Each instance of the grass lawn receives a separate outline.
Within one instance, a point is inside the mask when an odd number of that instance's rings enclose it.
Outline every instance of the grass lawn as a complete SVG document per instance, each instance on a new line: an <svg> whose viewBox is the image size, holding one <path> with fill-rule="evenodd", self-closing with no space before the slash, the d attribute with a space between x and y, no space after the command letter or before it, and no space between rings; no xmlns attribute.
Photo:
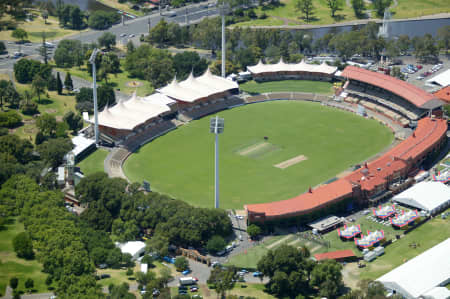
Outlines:
<svg viewBox="0 0 450 299"><path fill-rule="evenodd" d="M441 13L446 13L450 12L450 6L447 1L437 0L429 0L425 1L421 0L398 0L398 6L392 9L392 14L394 19L408 18L417 17Z"/></svg>
<svg viewBox="0 0 450 299"><path fill-rule="evenodd" d="M10 22L17 23L17 28L21 28L28 32L28 40L32 42L42 42L42 32L45 32L47 41L51 41L55 39L60 39L67 36L80 33L80 31L64 29L59 26L59 22L57 18L50 16L47 20L47 24L44 23L44 20L41 16L39 12L37 17L35 17L33 21L29 22L25 21L16 21L7 15L3 16L0 20L3 22ZM0 40L5 40L18 41L11 36L13 30L7 30L3 31L0 31ZM34 12L35 14L38 12Z"/></svg>
<svg viewBox="0 0 450 299"><path fill-rule="evenodd" d="M263 284L243 283L236 283L235 287L230 291L226 294L231 295L232 295L248 297L253 297L261 299L271 299L276 297L264 292L264 288L265 288ZM242 288L243 285L247 287Z"/></svg>
<svg viewBox="0 0 450 299"><path fill-rule="evenodd" d="M97 0L100 2L106 5L117 9L120 10L128 12L138 16L143 16L144 14L141 10L137 10L131 9L129 2L125 3L119 3L119 1L117 0Z"/></svg>
<svg viewBox="0 0 450 299"><path fill-rule="evenodd" d="M220 138L220 155L221 207L227 209L232 208L241 209L244 204L268 202L290 198L306 191L309 186L315 186L332 178L337 174L379 152L392 142L393 136L390 130L373 120L367 120L351 113L323 106L317 103L289 101L276 101L243 106L218 113L227 120L225 132ZM141 148L126 161L124 167L125 173L131 181L149 180L154 190L182 199L196 206L213 207L214 183L214 138L208 131L210 117L206 117L183 126L157 139ZM274 167L274 165L301 155L306 156L306 160L284 169ZM263 136L269 137L268 142L264 141Z"/></svg>
<svg viewBox="0 0 450 299"><path fill-rule="evenodd" d="M235 24L232 26L268 26L291 25L307 24L316 25L331 24L352 21L357 19L351 6L345 5L345 0L341 11L336 12L336 17L332 18L328 7L325 0L317 0L313 2L315 9L314 17L308 24L302 19L302 14L295 9L296 0L281 0L281 5L275 6L269 4L263 7L259 7L255 11L258 16L264 12L268 17L265 19L257 19L250 21ZM449 12L450 7L446 1L438 0L398 0L398 6L390 9L394 19L409 18L418 17L426 15ZM372 16L376 17L373 11ZM372 9L370 6L368 9Z"/></svg>
<svg viewBox="0 0 450 299"><path fill-rule="evenodd" d="M240 89L249 93L256 94L256 93L279 92L306 92L326 94L332 94L332 84L328 82L313 81L303 80L283 80L279 81L264 82L260 83L253 81L249 81L245 83L240 85Z"/></svg>
<svg viewBox="0 0 450 299"><path fill-rule="evenodd" d="M122 72L117 74L108 74L108 84L124 93L131 95L136 90L138 96L146 96L153 93L154 89L151 84L151 83L145 80L141 80L136 78L131 78L127 71L123 70L122 66ZM81 68L77 67L73 67L69 69L57 68L56 69L66 72L70 72L72 76L76 76L83 79L88 81L92 81L91 75L86 70L86 66L81 66ZM139 86L137 87L127 86L131 82L137 82ZM100 82L105 82L103 81L97 81Z"/></svg>
<svg viewBox="0 0 450 299"><path fill-rule="evenodd" d="M90 154L77 164L78 167L80 167L85 176L88 175L92 174L96 172L103 172L104 170L104 161L107 155L108 155L108 151L104 149L99 148Z"/></svg>
<svg viewBox="0 0 450 299"><path fill-rule="evenodd" d="M131 284L135 282L135 280L134 275L130 276L126 276L126 270L120 269L97 269L97 275L105 274L109 274L111 277L109 278L98 280L98 283L102 286L108 286L111 284L119 285L125 282L126 283ZM133 279L128 279L131 278Z"/></svg>
<svg viewBox="0 0 450 299"><path fill-rule="evenodd" d="M12 240L17 234L24 231L23 224L11 218L11 223L7 224L5 229L0 231L0 297L4 294L10 278L15 277L19 278L19 283L18 290L25 292L24 284L26 279L30 278L34 280L34 290L39 293L48 291L45 282L47 275L41 271L42 265L35 260L28 261L17 257L13 249Z"/></svg>
<svg viewBox="0 0 450 299"><path fill-rule="evenodd" d="M56 91L50 91L46 92L48 95L41 95L41 100L39 104L36 96L31 99L37 103L38 103L38 109L41 114L47 113L55 116L58 121L62 121L64 114L71 110L76 112L75 105L76 103L74 95L68 94L58 95ZM20 113L23 119L23 125L15 129L14 130L14 134L18 135L19 137L29 139L33 142L36 134L38 130L35 124L35 118L31 116L25 115ZM31 90L31 84L21 84L15 81L16 89L20 92L27 90Z"/></svg>

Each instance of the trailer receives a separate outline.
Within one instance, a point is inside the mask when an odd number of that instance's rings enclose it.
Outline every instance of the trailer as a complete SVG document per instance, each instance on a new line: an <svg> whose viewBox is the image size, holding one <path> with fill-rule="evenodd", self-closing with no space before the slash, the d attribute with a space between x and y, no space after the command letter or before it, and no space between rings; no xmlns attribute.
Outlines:
<svg viewBox="0 0 450 299"><path fill-rule="evenodd" d="M196 279L192 277L180 277L179 279L180 285L191 285L196 283Z"/></svg>

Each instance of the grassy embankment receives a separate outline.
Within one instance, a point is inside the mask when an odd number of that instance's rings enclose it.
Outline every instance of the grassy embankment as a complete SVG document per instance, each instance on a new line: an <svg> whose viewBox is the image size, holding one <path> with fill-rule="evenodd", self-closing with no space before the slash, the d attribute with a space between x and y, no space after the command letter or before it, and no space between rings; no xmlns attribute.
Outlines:
<svg viewBox="0 0 450 299"><path fill-rule="evenodd" d="M332 94L332 86L329 82L325 82L304 80L283 80L279 81L264 82L260 83L253 81L249 81L243 84L240 84L240 89L249 93L256 94L256 93L279 92L307 92L325 94Z"/></svg>
<svg viewBox="0 0 450 299"><path fill-rule="evenodd" d="M88 175L92 174L96 172L104 172L104 161L108 154L108 151L104 149L100 148L99 148L90 154L82 160L83 161L78 162L76 166L80 167L81 170L85 176Z"/></svg>
<svg viewBox="0 0 450 299"><path fill-rule="evenodd" d="M41 271L43 266L35 260L26 260L17 257L14 251L12 243L13 238L18 234L24 231L23 224L18 222L15 218L10 218L8 223L4 229L0 230L0 297L5 294L6 287L9 283L10 278L15 277L19 278L19 284L17 290L21 291L25 293L26 291L24 284L27 279L30 278L34 280L34 292L40 293L48 291L45 281L47 275Z"/></svg>

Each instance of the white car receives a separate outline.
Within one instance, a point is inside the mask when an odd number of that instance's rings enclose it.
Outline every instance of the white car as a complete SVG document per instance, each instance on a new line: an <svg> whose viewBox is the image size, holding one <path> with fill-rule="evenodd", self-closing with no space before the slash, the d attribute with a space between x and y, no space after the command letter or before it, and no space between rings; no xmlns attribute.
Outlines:
<svg viewBox="0 0 450 299"><path fill-rule="evenodd" d="M135 34L131 34L130 33L129 38L131 38L135 37Z"/></svg>
<svg viewBox="0 0 450 299"><path fill-rule="evenodd" d="M120 33L120 37L126 37L128 35L126 33L122 33L121 35Z"/></svg>
<svg viewBox="0 0 450 299"><path fill-rule="evenodd" d="M163 16L171 17L175 17L177 15L175 11L168 11L164 13Z"/></svg>

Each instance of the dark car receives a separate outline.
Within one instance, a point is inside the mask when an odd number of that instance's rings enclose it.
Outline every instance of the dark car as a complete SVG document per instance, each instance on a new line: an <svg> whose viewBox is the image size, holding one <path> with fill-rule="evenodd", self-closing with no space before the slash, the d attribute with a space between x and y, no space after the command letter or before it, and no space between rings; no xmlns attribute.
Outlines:
<svg viewBox="0 0 450 299"><path fill-rule="evenodd" d="M112 276L109 274L101 274L100 277L100 279L104 279L109 278Z"/></svg>

